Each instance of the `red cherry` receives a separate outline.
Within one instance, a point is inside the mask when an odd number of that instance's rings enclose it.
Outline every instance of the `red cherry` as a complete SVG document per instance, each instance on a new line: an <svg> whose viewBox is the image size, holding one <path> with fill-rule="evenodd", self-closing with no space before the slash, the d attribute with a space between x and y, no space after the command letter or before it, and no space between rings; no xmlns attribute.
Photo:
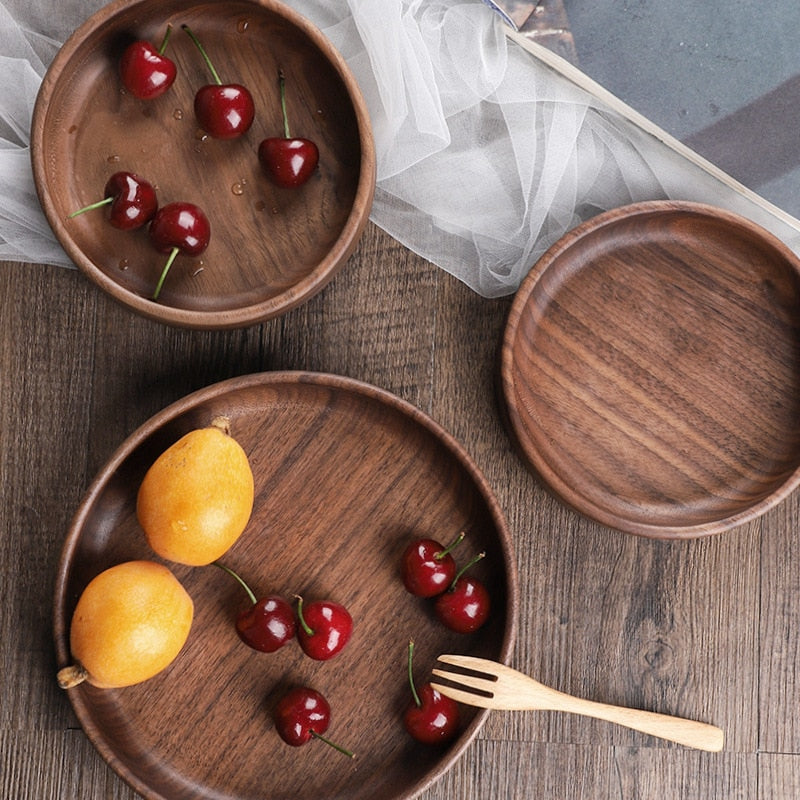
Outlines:
<svg viewBox="0 0 800 800"><path fill-rule="evenodd" d="M259 159L268 176L278 185L287 188L299 187L308 180L318 164L319 154L317 145L310 139L291 137L286 106L284 73L279 71L281 105L284 125L284 137L272 137L264 139L260 144L258 150Z"/></svg>
<svg viewBox="0 0 800 800"><path fill-rule="evenodd" d="M349 640L352 632L353 622L351 615L341 604L329 601L315 601L304 606L302 597L297 596L298 604L297 611L300 624L297 630L297 636L302 649L310 657L317 660L328 660L341 651Z"/></svg>
<svg viewBox="0 0 800 800"><path fill-rule="evenodd" d="M168 271L178 253L194 256L198 255L206 249L210 240L210 224L204 212L196 205L184 202L174 202L164 206L157 211L150 224L149 232L151 240L159 252L169 253L169 257L164 267L153 295L153 300L157 299Z"/></svg>
<svg viewBox="0 0 800 800"><path fill-rule="evenodd" d="M267 653L275 652L295 636L295 625L293 608L285 599L277 595L269 595L259 599L249 608L239 614L236 623L236 629L241 639L252 648Z"/></svg>
<svg viewBox="0 0 800 800"><path fill-rule="evenodd" d="M445 626L459 633L470 633L481 627L487 620L490 609L490 596L483 584L475 578L463 576L463 572L470 566L486 554L482 553L458 573L450 588L436 598L434 609L437 617Z"/></svg>
<svg viewBox="0 0 800 800"><path fill-rule="evenodd" d="M352 752L335 744L322 735L328 729L330 720L330 706L324 696L316 690L303 686L292 689L279 701L275 709L274 718L277 732L286 743L295 747L304 745L313 738L318 738L349 757L354 757Z"/></svg>
<svg viewBox="0 0 800 800"><path fill-rule="evenodd" d="M175 62L163 55L171 34L172 26L168 25L160 46L157 50L147 41L134 41L124 51L119 64L120 76L124 87L138 99L149 100L164 94L174 82L177 72Z"/></svg>
<svg viewBox="0 0 800 800"><path fill-rule="evenodd" d="M435 540L423 538L412 541L405 549L401 562L401 575L406 590L417 597L433 597L443 592L453 581L456 571L456 564L450 552L464 537L464 531L446 548Z"/></svg>
<svg viewBox="0 0 800 800"><path fill-rule="evenodd" d="M416 740L425 744L442 744L453 738L459 727L459 708L455 701L443 695L430 684L426 683L417 691L414 683L412 666L414 643L410 641L408 652L408 676L413 698L406 710L403 719L406 730Z"/></svg>
<svg viewBox="0 0 800 800"><path fill-rule="evenodd" d="M104 199L84 207L70 214L70 219L90 210L107 205L110 206L109 223L122 230L133 230L146 224L156 213L158 205L155 189L150 183L131 172L116 172L109 177L104 190Z"/></svg>
<svg viewBox="0 0 800 800"><path fill-rule="evenodd" d="M235 578L244 589L250 600L250 606L239 613L236 620L236 630L242 641L253 649L263 652L270 653L277 651L294 637L296 628L293 609L289 602L278 595L269 595L258 599L244 580L233 570L218 562L212 562L217 566Z"/></svg>
<svg viewBox="0 0 800 800"><path fill-rule="evenodd" d="M200 125L210 136L220 139L232 139L241 136L251 127L255 113L254 102L250 91L240 84L223 84L217 72L202 45L187 25L182 25L183 29L194 42L204 59L214 79L214 83L202 86L196 93L194 101L194 111Z"/></svg>

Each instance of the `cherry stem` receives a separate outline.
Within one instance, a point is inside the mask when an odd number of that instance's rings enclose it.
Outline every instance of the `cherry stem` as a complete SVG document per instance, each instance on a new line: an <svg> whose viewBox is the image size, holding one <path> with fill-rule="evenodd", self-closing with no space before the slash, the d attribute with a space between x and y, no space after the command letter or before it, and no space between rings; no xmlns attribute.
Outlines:
<svg viewBox="0 0 800 800"><path fill-rule="evenodd" d="M168 23L165 33L157 52L160 56L164 53L172 32L172 25Z"/></svg>
<svg viewBox="0 0 800 800"><path fill-rule="evenodd" d="M435 553L433 557L438 560L442 559L446 556L464 539L465 535L465 531L462 530L453 542L452 542L445 548L441 551Z"/></svg>
<svg viewBox="0 0 800 800"><path fill-rule="evenodd" d="M281 105L284 125L284 138L288 139L291 138L290 130L286 105L285 78L282 68L279 72L279 81Z"/></svg>
<svg viewBox="0 0 800 800"><path fill-rule="evenodd" d="M181 249L177 247L173 247L166 262L152 297L153 300L157 300L168 272L175 258Z"/></svg>
<svg viewBox="0 0 800 800"><path fill-rule="evenodd" d="M257 598L249 586L235 571L224 565L221 562L215 561L212 564L224 571L237 580L249 597L254 606L257 602Z"/></svg>
<svg viewBox="0 0 800 800"><path fill-rule="evenodd" d="M408 677L411 690L415 704L419 708L422 704L419 696L415 687L415 684L413 676L413 669L412 667L413 663L414 643L411 639L408 646Z"/></svg>
<svg viewBox="0 0 800 800"><path fill-rule="evenodd" d="M486 556L485 551L478 554L463 566L456 574L449 588L452 591L455 587L457 582L469 568Z"/></svg>
<svg viewBox="0 0 800 800"><path fill-rule="evenodd" d="M321 734L318 733L312 729L308 730L312 736L322 741L336 750L351 758L355 758L355 754L351 751L333 742Z"/></svg>
<svg viewBox="0 0 800 800"><path fill-rule="evenodd" d="M314 631L307 623L304 618L302 609L303 607L303 598L299 595L294 595L298 602L297 610L298 616L299 621L305 633L310 636L314 635Z"/></svg>
<svg viewBox="0 0 800 800"><path fill-rule="evenodd" d="M184 24L181 27L190 37L201 54L212 75L214 80L217 85L222 85L222 82L214 66L201 43L189 27L188 25Z"/></svg>
<svg viewBox="0 0 800 800"><path fill-rule="evenodd" d="M103 206L113 202L114 197L107 197L103 199L91 204L84 207L72 213L68 216L68 220L69 219L73 218L87 211L95 209Z"/></svg>

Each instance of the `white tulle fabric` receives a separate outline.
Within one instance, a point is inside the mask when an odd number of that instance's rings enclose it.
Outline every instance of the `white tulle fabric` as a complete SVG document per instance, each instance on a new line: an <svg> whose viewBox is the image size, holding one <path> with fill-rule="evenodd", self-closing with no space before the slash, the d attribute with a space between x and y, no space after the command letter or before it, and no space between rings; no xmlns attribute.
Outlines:
<svg viewBox="0 0 800 800"><path fill-rule="evenodd" d="M698 200L733 210L759 222L797 250L798 242L793 229L621 118L506 38L503 19L480 0L287 0L290 5L322 29L346 59L365 95L373 126L378 160L377 187L371 219L409 248L449 272L486 298L512 294L538 257L570 228L596 213L635 201L664 198ZM4 77L0 95L0 259L70 265L41 213L33 185L29 155L30 118L38 86L61 41L103 3L98 0L70 0L53 5L46 0L0 0L0 69Z"/></svg>

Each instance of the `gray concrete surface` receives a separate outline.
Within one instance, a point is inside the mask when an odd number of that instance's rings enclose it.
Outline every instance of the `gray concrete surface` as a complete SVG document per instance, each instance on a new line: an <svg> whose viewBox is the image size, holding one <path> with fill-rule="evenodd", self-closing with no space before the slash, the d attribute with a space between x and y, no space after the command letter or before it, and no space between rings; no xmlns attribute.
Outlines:
<svg viewBox="0 0 800 800"><path fill-rule="evenodd" d="M581 68L610 91L756 191L794 215L800 217L800 2L796 0L757 2L753 0L694 0L690 2L664 2L660 0L565 0L565 4Z"/></svg>

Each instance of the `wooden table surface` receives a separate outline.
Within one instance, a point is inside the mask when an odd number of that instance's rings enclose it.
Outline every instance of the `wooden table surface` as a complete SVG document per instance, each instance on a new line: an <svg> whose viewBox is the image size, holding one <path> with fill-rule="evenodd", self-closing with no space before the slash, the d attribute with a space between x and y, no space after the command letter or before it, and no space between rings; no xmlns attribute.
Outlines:
<svg viewBox="0 0 800 800"><path fill-rule="evenodd" d="M128 800L137 796L103 763L78 725L64 692L56 686L51 621L54 576L68 524L94 474L128 434L160 409L192 391L228 377L261 371L299 369L336 373L370 382L420 407L461 441L494 487L515 541L521 596L518 637L512 665L559 689L610 703L628 705L714 722L726 731L723 753L701 753L599 722L547 712L495 712L455 767L421 796L421 800L504 798L578 798L713 798L763 800L800 797L800 638L800 573L793 548L800 510L797 493L756 521L716 537L677 542L647 540L616 532L579 516L552 499L513 452L497 411L494 378L496 352L511 299L483 300L446 273L411 253L371 223L349 264L319 296L282 318L243 330L205 333L170 328L140 318L106 297L76 271L32 264L0 263L0 482L2 494L0 541L2 680L0 684L0 797L4 800Z"/></svg>

